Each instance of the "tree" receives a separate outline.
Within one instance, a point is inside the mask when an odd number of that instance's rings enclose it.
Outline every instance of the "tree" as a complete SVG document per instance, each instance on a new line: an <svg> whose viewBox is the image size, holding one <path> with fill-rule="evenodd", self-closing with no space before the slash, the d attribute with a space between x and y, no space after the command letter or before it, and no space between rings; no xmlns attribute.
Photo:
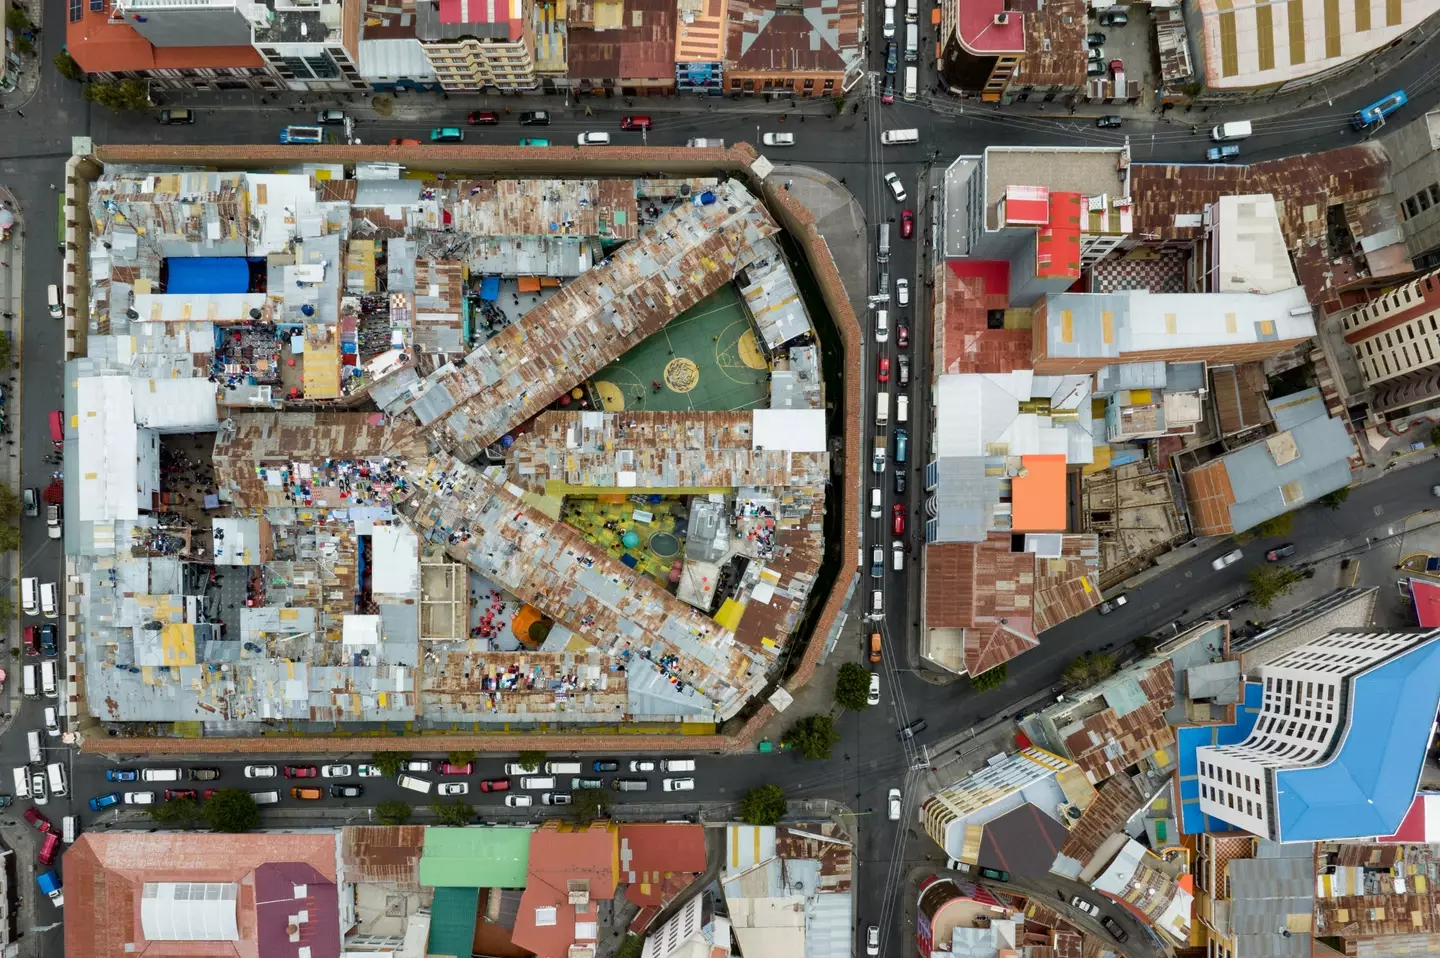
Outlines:
<svg viewBox="0 0 1440 958"><path fill-rule="evenodd" d="M1275 537L1288 535L1292 531L1294 516L1293 512L1287 512L1266 520L1253 527L1250 531L1257 537Z"/></svg>
<svg viewBox="0 0 1440 958"><path fill-rule="evenodd" d="M406 802L395 800L388 800L378 803L375 807L375 816L382 825L403 825L408 821L411 815L411 808Z"/></svg>
<svg viewBox="0 0 1440 958"><path fill-rule="evenodd" d="M85 99L118 112L138 112L150 109L151 103L145 85L137 80L124 80L117 83L87 83L84 89Z"/></svg>
<svg viewBox="0 0 1440 958"><path fill-rule="evenodd" d="M450 764L458 766L464 766L474 761L476 754L474 751L462 750L453 750L448 753L447 759Z"/></svg>
<svg viewBox="0 0 1440 958"><path fill-rule="evenodd" d="M1250 569L1248 575L1250 587L1250 602L1260 608L1268 608L1275 599L1283 595L1304 578L1302 573L1290 567L1281 565L1268 565Z"/></svg>
<svg viewBox="0 0 1440 958"><path fill-rule="evenodd" d="M1137 655L1142 657L1147 656L1157 647L1158 643L1154 637L1147 635L1143 635L1134 640L1133 645Z"/></svg>
<svg viewBox="0 0 1440 958"><path fill-rule="evenodd" d="M747 824L759 826L774 826L784 817L788 810L788 803L783 790L779 785L767 784L748 789L742 797L740 804L740 814L742 821Z"/></svg>
<svg viewBox="0 0 1440 958"><path fill-rule="evenodd" d="M814 715L800 720L786 732L783 741L789 747L797 749L807 759L829 759L833 745L841 738L830 715Z"/></svg>
<svg viewBox="0 0 1440 958"><path fill-rule="evenodd" d="M21 534L19 528L7 522L0 522L0 553L15 551L21 546Z"/></svg>
<svg viewBox="0 0 1440 958"><path fill-rule="evenodd" d="M1005 662L971 678L971 687L973 691L980 692L987 691L1002 686L1008 677L1008 668Z"/></svg>
<svg viewBox="0 0 1440 958"><path fill-rule="evenodd" d="M398 751L390 752L376 752L372 756L372 762L381 772L384 776L393 778L399 774L404 763L411 758L411 753L407 751Z"/></svg>
<svg viewBox="0 0 1440 958"><path fill-rule="evenodd" d="M83 82L85 78L85 72L68 52L62 50L52 58L52 63L60 74L67 79L77 82Z"/></svg>
<svg viewBox="0 0 1440 958"><path fill-rule="evenodd" d="M1112 655L1085 653L1070 663L1062 674L1062 680L1068 685L1079 688L1084 688L1094 684L1111 675L1116 671L1116 664Z"/></svg>
<svg viewBox="0 0 1440 958"><path fill-rule="evenodd" d="M644 938L633 933L627 933L627 937L618 950L615 958L640 958L643 952Z"/></svg>
<svg viewBox="0 0 1440 958"><path fill-rule="evenodd" d="M851 662L846 662L840 666L837 673L834 694L835 700L841 707L858 712L867 708L870 677L870 672L859 664Z"/></svg>
<svg viewBox="0 0 1440 958"><path fill-rule="evenodd" d="M179 799L172 801L158 802L147 807L147 812L152 820L162 825L181 826L192 825L202 817L202 809L200 803L192 799Z"/></svg>
<svg viewBox="0 0 1440 958"><path fill-rule="evenodd" d="M546 759L546 751L523 750L519 754L517 762L528 771L532 772L538 772Z"/></svg>
<svg viewBox="0 0 1440 958"><path fill-rule="evenodd" d="M571 816L576 822L585 823L608 818L611 804L611 794L607 789L585 788L572 792Z"/></svg>
<svg viewBox="0 0 1440 958"><path fill-rule="evenodd" d="M431 808L439 820L441 825L446 825L454 827L462 827L468 825L475 817L474 807L462 799L457 799L452 802L442 802L438 797L432 801Z"/></svg>
<svg viewBox="0 0 1440 958"><path fill-rule="evenodd" d="M11 520L19 517L23 507L22 497L11 487L5 484L0 484L0 520Z"/></svg>
<svg viewBox="0 0 1440 958"><path fill-rule="evenodd" d="M22 54L29 55L34 54L35 50L34 42L30 35L25 34L21 34L16 37L14 45L17 52Z"/></svg>
<svg viewBox="0 0 1440 958"><path fill-rule="evenodd" d="M1340 509L1343 504L1347 501L1350 493L1350 489L1348 486L1337 489L1318 498L1317 501L1328 509L1335 511Z"/></svg>
<svg viewBox="0 0 1440 958"><path fill-rule="evenodd" d="M23 9L17 8L12 6L6 13L5 24L8 29L18 32L27 28L32 25L27 14Z"/></svg>
<svg viewBox="0 0 1440 958"><path fill-rule="evenodd" d="M1430 434L1430 445L1435 446L1440 445L1440 425L1433 425Z"/></svg>
<svg viewBox="0 0 1440 958"><path fill-rule="evenodd" d="M846 108L846 102L844 97L837 96L830 98L838 116L844 113Z"/></svg>
<svg viewBox="0 0 1440 958"><path fill-rule="evenodd" d="M250 793L239 788L227 788L219 790L200 807L201 818L211 831L229 833L241 833L255 830L260 825L260 809Z"/></svg>

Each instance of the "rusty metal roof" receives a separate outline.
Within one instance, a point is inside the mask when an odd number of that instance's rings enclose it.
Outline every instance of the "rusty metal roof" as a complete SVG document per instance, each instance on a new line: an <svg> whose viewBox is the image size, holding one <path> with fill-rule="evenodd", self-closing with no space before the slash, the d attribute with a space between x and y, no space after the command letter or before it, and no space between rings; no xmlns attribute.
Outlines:
<svg viewBox="0 0 1440 958"><path fill-rule="evenodd" d="M859 52L860 3L856 0L804 0L804 12L780 12L778 0L730 0L728 5L729 39L727 54L731 68L742 71L821 72L841 72Z"/></svg>

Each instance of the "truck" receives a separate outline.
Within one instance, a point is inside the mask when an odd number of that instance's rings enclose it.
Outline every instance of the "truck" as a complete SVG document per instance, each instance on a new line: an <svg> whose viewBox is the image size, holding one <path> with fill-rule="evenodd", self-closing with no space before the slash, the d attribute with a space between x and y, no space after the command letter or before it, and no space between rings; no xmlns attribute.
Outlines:
<svg viewBox="0 0 1440 958"><path fill-rule="evenodd" d="M52 901L56 907L63 907L64 901L61 881L54 871L48 871L37 874L36 879L38 886Z"/></svg>
<svg viewBox="0 0 1440 958"><path fill-rule="evenodd" d="M1252 134L1252 126L1249 120L1228 122L1214 127L1211 134L1213 140L1218 142L1222 141L1244 139Z"/></svg>

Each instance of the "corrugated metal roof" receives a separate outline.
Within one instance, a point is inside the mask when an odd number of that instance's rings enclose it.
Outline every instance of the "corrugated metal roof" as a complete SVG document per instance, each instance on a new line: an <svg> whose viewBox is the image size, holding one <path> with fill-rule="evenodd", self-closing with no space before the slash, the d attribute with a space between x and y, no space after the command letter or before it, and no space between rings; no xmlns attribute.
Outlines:
<svg viewBox="0 0 1440 958"><path fill-rule="evenodd" d="M433 81L436 75L420 41L412 38L362 39L359 43L359 71L362 77L371 80L389 80L405 78L420 81Z"/></svg>

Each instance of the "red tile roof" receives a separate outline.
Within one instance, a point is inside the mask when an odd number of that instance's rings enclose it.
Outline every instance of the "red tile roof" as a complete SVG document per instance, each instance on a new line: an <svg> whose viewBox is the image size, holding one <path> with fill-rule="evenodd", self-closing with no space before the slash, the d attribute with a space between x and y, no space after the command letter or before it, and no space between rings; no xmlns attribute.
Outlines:
<svg viewBox="0 0 1440 958"><path fill-rule="evenodd" d="M804 12L780 11L778 0L729 0L727 5L728 37L727 57L732 72L760 71L784 73L807 72L841 72L859 44L860 3L856 0L803 0Z"/></svg>
<svg viewBox="0 0 1440 958"><path fill-rule="evenodd" d="M1005 310L1008 305L1009 262L951 260L944 274L944 286L940 327L942 360L941 373L1001 373L1029 367L1032 344L1031 329L989 329L988 323L989 310Z"/></svg>
<svg viewBox="0 0 1440 958"><path fill-rule="evenodd" d="M577 936L577 925L596 922L596 901L613 899L619 872L619 847L617 829L611 822L579 827L552 823L535 831L531 838L526 887L521 899L512 938L513 943L534 953L537 958L566 958L570 945L595 939ZM568 882L583 881L589 901L587 905L570 905Z"/></svg>
<svg viewBox="0 0 1440 958"><path fill-rule="evenodd" d="M109 22L110 13L92 11L88 5L80 21L68 23L66 29L66 49L83 70L92 73L170 69L175 70L264 67L264 62L253 46L194 46L155 48L129 25Z"/></svg>
<svg viewBox="0 0 1440 958"><path fill-rule="evenodd" d="M929 546L926 555L926 628L963 628L965 632L963 656L966 670L976 676L1037 645L1031 614L1035 573L1035 555L1010 551L1010 534L993 532L983 543L948 543Z"/></svg>
<svg viewBox="0 0 1440 958"><path fill-rule="evenodd" d="M1235 531L1229 508L1236 501L1224 460L1217 459L1201 465L1183 474L1183 484L1197 535L1227 534Z"/></svg>
<svg viewBox="0 0 1440 958"><path fill-rule="evenodd" d="M971 53L981 55L1024 52L1026 32L1023 15L1010 12L1006 0L968 0L958 5L957 36L963 46ZM1005 23L995 22L1002 17Z"/></svg>
<svg viewBox="0 0 1440 958"><path fill-rule="evenodd" d="M570 3L567 19L567 69L569 78L583 80L620 79L674 79L674 49L676 5L672 0L624 0L622 17L624 26L619 29L594 29L595 8L602 5L598 0Z"/></svg>
<svg viewBox="0 0 1440 958"><path fill-rule="evenodd" d="M634 824L621 826L619 830L619 880L628 884L626 897L640 905L658 904L664 891L665 878L675 876L692 876L703 872L707 869L704 829L698 825Z"/></svg>
<svg viewBox="0 0 1440 958"><path fill-rule="evenodd" d="M439 0L438 14L440 23L450 25L473 23L496 24L507 24L509 41L517 41L523 35L524 25L521 5L510 0Z"/></svg>
<svg viewBox="0 0 1440 958"><path fill-rule="evenodd" d="M65 854L64 882L68 913L76 919L65 923L65 953L68 958L133 958L134 954L201 956L220 955L260 958L256 899L256 871L270 864L297 864L333 885L336 877L337 841L335 834L266 834L232 835L196 833L94 833L81 835ZM201 882L238 884L237 919L240 941L188 942L149 942L143 937L139 908L144 883ZM315 950L313 958L336 958L339 940L333 948ZM333 911L327 920L338 929L338 915Z"/></svg>

